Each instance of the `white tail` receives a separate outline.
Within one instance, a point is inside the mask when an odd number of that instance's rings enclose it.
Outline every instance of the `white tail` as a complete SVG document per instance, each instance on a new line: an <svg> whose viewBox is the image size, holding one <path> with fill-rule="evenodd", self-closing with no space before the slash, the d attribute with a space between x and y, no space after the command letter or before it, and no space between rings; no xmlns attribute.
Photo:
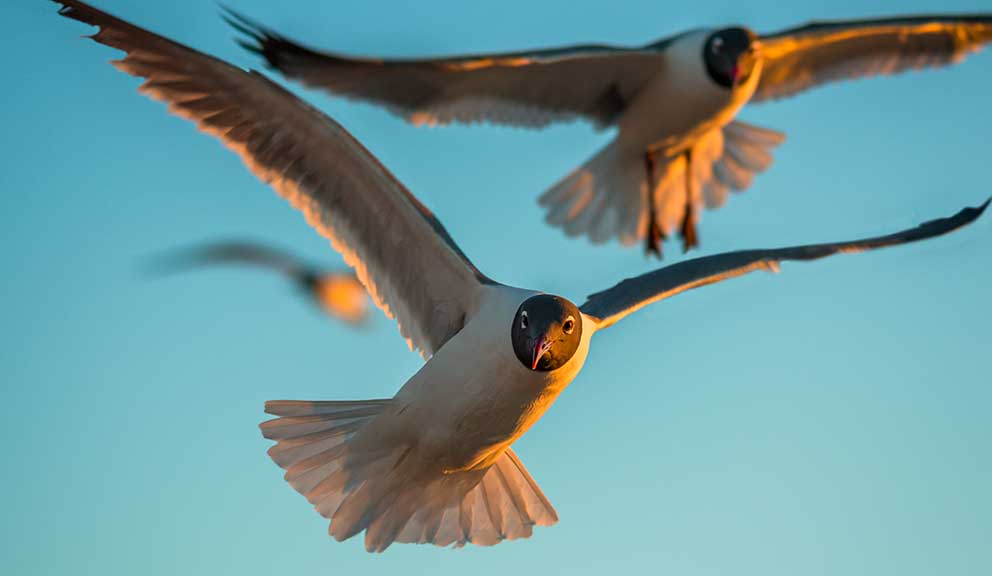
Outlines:
<svg viewBox="0 0 992 576"><path fill-rule="evenodd" d="M547 209L546 220L549 225L562 228L568 236L586 235L593 243L601 243L617 237L623 244L632 244L643 236L645 219L644 204L646 186L644 154L624 152L614 139L585 163L547 190L539 199L539 204Z"/></svg>
<svg viewBox="0 0 992 576"><path fill-rule="evenodd" d="M533 525L550 525L558 521L555 511L512 450L508 450L490 468L446 474L425 465L410 446L391 446L374 449L360 448L353 440L360 429L391 405L388 399L351 402L274 401L266 403L266 411L279 417L261 424L263 435L278 442L268 451L273 460L286 470L285 479L311 503L320 514L331 520L329 533L338 540L346 539L366 530L365 544L368 551L384 551L392 542L429 543L441 546L466 544L492 545L504 540L530 537Z"/></svg>
<svg viewBox="0 0 992 576"><path fill-rule="evenodd" d="M734 121L699 138L692 147L692 198L687 197L685 155L655 158L654 217L658 228L666 237L682 231L689 207L693 208L692 223L703 208L717 209L725 203L731 190L740 191L750 187L754 175L767 169L772 162L771 150L785 140L782 133ZM648 211L645 154L625 151L614 140L584 164L546 191L538 202L547 209L546 221L553 226L560 227L570 236L586 235L595 244L615 238L628 245L643 239L648 229Z"/></svg>

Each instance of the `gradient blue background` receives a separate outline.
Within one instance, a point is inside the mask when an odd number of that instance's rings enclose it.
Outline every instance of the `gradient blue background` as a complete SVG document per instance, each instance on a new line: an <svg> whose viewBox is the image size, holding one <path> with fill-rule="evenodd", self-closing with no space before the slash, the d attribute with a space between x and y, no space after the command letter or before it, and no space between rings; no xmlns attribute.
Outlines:
<svg viewBox="0 0 992 576"><path fill-rule="evenodd" d="M259 238L331 265L340 259L286 204L253 178L235 155L134 91L138 83L105 64L116 52L78 38L92 29L58 17L51 2L31 0L8 4L1 42L0 241L4 245L0 361L4 414L0 570L6 574L376 574L635 573L713 575L975 575L992 573L992 389L989 378L992 223L987 218L961 233L920 245L785 267L780 275L757 274L683 295L645 310L597 338L585 370L547 415L517 444L518 452L559 512L562 522L527 541L456 551L398 545L379 557L364 553L360 538L340 544L326 537L326 522L283 482L257 429L264 400L390 397L421 364L381 314L361 333L324 319L276 278L235 268L153 281L140 272L148 257L168 248L230 236ZM789 133L772 169L722 211L703 215L701 253L843 239L894 230L953 212L990 196L992 56L984 52L951 69L835 85L790 100L746 109L741 119ZM543 225L535 195L610 138L579 123L536 132L496 128L413 129L378 109L308 93L307 97L347 127L433 210L482 271L503 282L561 293L576 299L654 266L637 251L570 240ZM717 2L595 1L409 2L228 0L232 6L304 41L356 54L413 55L513 49L588 41L640 43L694 26L737 23L768 32L817 18L992 9L988 2L942 1ZM237 47L214 2L99 0L98 6L246 68L259 62Z"/></svg>

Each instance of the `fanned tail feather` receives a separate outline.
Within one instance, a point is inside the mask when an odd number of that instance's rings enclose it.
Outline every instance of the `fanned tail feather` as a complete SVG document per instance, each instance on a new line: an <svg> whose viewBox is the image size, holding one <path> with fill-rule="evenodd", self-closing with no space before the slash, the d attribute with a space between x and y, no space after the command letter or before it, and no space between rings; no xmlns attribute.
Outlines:
<svg viewBox="0 0 992 576"><path fill-rule="evenodd" d="M538 203L546 209L546 223L561 228L569 236L586 236L594 243L601 243L615 238L627 246L643 239L648 230L648 218L653 216L658 229L665 238L680 234L686 222L687 209L693 209L693 224L703 208L716 209L725 203L731 191L741 191L749 188L755 175L767 169L773 161L771 150L783 142L786 136L779 132L734 121L701 137L692 148L692 191L687 190L685 154L654 158L656 182L652 191L655 209L653 215L648 214L646 171L644 157L624 149L614 140L583 164L542 194Z"/></svg>
<svg viewBox="0 0 992 576"><path fill-rule="evenodd" d="M539 199L539 204L547 210L546 220L549 225L562 228L568 236L586 235L593 243L602 243L614 238L618 239L624 244L633 244L643 236L645 219L643 207L646 185L643 155L625 153L615 139L586 162L550 188Z"/></svg>
<svg viewBox="0 0 992 576"><path fill-rule="evenodd" d="M268 451L273 460L286 471L285 479L312 504L319 514L331 520L329 534L340 541L366 531L365 546L371 552L381 552L394 542L434 544L440 546L472 544L493 545L505 540L530 537L534 525L552 525L558 520L556 512L514 452L508 449L490 468L445 474L424 465L406 445L373 450L359 449L352 440L364 425L390 405L388 399L350 402L321 402L275 401L266 403L266 411L279 417L261 424L263 435L278 442Z"/></svg>

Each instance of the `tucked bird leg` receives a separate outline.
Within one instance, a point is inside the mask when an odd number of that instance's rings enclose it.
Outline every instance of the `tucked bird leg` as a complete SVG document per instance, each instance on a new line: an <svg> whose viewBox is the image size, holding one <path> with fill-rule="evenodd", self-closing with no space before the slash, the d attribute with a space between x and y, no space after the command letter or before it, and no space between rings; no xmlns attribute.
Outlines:
<svg viewBox="0 0 992 576"><path fill-rule="evenodd" d="M666 237L658 222L658 218L655 194L655 173L656 169L655 152L649 149L644 154L646 172L647 216L647 228L645 236L645 255L653 255L659 259L662 259L662 243Z"/></svg>
<svg viewBox="0 0 992 576"><path fill-rule="evenodd" d="M683 245L683 254L699 245L696 228L697 216L693 199L692 151L690 147L685 153L685 193L686 203L681 228L681 233Z"/></svg>

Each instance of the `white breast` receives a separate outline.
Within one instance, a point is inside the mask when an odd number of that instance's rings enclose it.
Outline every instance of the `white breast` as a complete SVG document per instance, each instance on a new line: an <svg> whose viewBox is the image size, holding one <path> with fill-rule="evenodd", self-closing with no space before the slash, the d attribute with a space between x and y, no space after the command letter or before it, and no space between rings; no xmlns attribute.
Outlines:
<svg viewBox="0 0 992 576"><path fill-rule="evenodd" d="M549 372L532 371L522 365L513 352L510 334L516 312L522 302L538 292L498 286L484 286L479 308L467 325L427 362L396 395L396 402L402 406L402 421L394 422L415 436L418 449L431 452L451 470L482 466L499 455L540 417L578 373L588 353L589 338L593 332L591 321L585 321L580 347L571 360L560 369Z"/></svg>
<svg viewBox="0 0 992 576"><path fill-rule="evenodd" d="M619 122L620 132L618 136L624 148L641 153L649 147L673 154L692 144L696 138L731 121L753 92L761 69L756 69L746 85L729 90L716 84L707 74L703 54L706 38L714 31L700 30L681 37L666 50L664 68L636 97Z"/></svg>

